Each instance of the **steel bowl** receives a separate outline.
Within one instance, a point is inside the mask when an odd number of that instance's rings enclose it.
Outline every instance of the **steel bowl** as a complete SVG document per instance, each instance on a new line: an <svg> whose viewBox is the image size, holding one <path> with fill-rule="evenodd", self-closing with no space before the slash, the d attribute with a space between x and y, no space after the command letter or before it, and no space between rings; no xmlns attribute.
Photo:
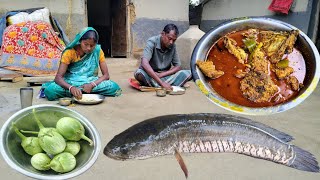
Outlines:
<svg viewBox="0 0 320 180"><path fill-rule="evenodd" d="M319 53L314 44L306 34L301 31L297 39L296 44L301 48L299 49L304 57L306 66L306 75L303 83L304 87L299 92L297 97L287 102L275 106L256 108L242 106L229 101L218 94L212 87L198 67L196 65L196 61L199 60L205 61L207 58L211 48L215 42L225 35L231 32L252 28L265 29L263 30L287 31L292 30L297 28L287 23L281 21L268 18L256 17L249 18L245 17L246 18L240 18L227 21L213 28L204 35L198 42L193 51L190 64L193 77L196 84L203 94L211 101L215 104L228 110L238 113L252 115L265 115L283 112L296 106L305 100L315 89L319 80L320 74L320 60Z"/></svg>
<svg viewBox="0 0 320 180"><path fill-rule="evenodd" d="M156 95L160 97L165 97L167 92L166 89L157 89L156 91Z"/></svg>
<svg viewBox="0 0 320 180"><path fill-rule="evenodd" d="M62 98L59 99L59 104L63 106L69 106L72 102L72 98L66 97Z"/></svg>
<svg viewBox="0 0 320 180"><path fill-rule="evenodd" d="M100 136L94 125L86 118L77 112L57 105L34 105L19 111L12 115L3 125L0 132L0 138L1 142L0 151L4 159L10 167L27 176L37 179L69 179L81 174L90 168L95 162L100 152L101 144ZM54 170L43 171L39 171L33 168L30 162L31 156L24 152L21 146L21 140L11 127L12 123L15 122L17 127L24 130L39 131L39 129L34 119L34 116L32 112L33 109L35 109L38 117L45 127L55 127L57 121L61 118L66 116L75 118L81 122L85 129L85 135L91 139L95 144L90 147L88 142L83 140L79 141L81 148L80 152L75 156L77 161L76 167L71 171L63 174L52 171Z"/></svg>

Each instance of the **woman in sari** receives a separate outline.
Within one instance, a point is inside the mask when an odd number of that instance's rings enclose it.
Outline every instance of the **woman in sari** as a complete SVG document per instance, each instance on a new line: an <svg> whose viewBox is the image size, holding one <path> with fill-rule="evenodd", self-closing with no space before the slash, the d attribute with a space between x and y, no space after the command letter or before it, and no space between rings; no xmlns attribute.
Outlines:
<svg viewBox="0 0 320 180"><path fill-rule="evenodd" d="M44 93L48 100L55 100L62 97L69 97L73 96L81 100L82 93L89 93L100 94L106 96L117 96L121 95L121 89L118 84L111 80L109 80L109 74L103 51L98 43L98 33L93 27L87 27L77 34L75 38L65 49L62 54L59 67L56 75L54 81L43 84ZM102 77L98 77L99 66L102 73Z"/></svg>

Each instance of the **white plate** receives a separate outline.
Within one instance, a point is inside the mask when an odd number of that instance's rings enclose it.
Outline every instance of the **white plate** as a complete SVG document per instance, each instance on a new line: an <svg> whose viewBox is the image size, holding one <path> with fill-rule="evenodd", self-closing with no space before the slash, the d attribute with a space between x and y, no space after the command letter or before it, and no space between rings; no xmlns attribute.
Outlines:
<svg viewBox="0 0 320 180"><path fill-rule="evenodd" d="M172 86L173 90L169 92L171 93L168 94L173 95L180 95L185 93L185 88L178 86Z"/></svg>
<svg viewBox="0 0 320 180"><path fill-rule="evenodd" d="M73 98L74 101L80 104L89 104L87 105L97 104L103 102L105 98L105 96L97 94L83 94L82 97L82 99L78 99L74 97Z"/></svg>

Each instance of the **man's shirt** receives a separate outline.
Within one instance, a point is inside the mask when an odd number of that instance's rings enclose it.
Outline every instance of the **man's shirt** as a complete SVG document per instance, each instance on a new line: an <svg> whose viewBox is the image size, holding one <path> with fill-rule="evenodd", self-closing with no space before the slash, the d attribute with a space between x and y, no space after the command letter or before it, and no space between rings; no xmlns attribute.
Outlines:
<svg viewBox="0 0 320 180"><path fill-rule="evenodd" d="M182 64L181 63L176 50L176 46L174 43L173 45L170 49L162 50L161 47L161 35L157 35L150 38L148 40L144 49L143 56L145 58L148 60L150 65L153 69L153 70L157 72L166 71L170 69L172 65L175 66L179 66Z"/></svg>

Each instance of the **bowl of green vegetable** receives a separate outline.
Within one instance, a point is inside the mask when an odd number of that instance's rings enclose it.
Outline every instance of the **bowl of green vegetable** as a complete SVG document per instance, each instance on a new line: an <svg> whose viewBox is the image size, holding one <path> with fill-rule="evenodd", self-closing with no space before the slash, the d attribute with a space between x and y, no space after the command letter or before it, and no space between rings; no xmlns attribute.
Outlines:
<svg viewBox="0 0 320 180"><path fill-rule="evenodd" d="M0 151L4 159L10 167L27 176L38 179L68 179L80 175L90 168L95 162L100 152L101 146L100 136L94 125L86 118L77 112L73 110L64 107L53 105L34 105L19 111L14 114L5 122L0 131L0 138L1 142Z"/></svg>

